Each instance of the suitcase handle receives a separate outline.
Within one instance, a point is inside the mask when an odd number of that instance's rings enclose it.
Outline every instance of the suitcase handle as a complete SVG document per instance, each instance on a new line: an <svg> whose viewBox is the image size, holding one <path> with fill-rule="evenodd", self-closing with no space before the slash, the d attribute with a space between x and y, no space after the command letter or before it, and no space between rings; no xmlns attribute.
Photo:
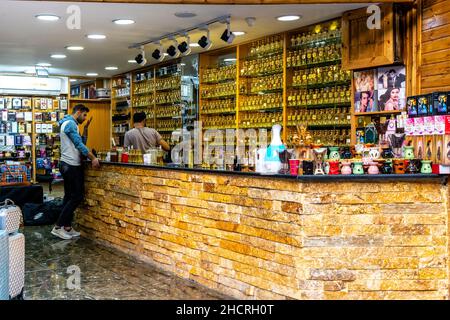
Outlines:
<svg viewBox="0 0 450 320"><path fill-rule="evenodd" d="M14 201L10 199L6 199L2 202L1 203L2 205L1 206L15 205Z"/></svg>

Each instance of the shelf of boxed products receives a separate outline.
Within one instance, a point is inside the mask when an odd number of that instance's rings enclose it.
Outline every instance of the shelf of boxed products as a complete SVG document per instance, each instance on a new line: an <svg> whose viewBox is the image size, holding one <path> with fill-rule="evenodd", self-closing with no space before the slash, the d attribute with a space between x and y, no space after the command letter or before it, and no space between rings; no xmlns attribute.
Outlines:
<svg viewBox="0 0 450 320"><path fill-rule="evenodd" d="M204 69L201 73L201 85L209 85L220 84L228 82L233 82L236 78L236 64L230 65L220 66L216 68L210 68Z"/></svg>
<svg viewBox="0 0 450 320"><path fill-rule="evenodd" d="M114 100L122 100L130 97L131 75L127 74L122 76L112 78L112 89L111 98Z"/></svg>

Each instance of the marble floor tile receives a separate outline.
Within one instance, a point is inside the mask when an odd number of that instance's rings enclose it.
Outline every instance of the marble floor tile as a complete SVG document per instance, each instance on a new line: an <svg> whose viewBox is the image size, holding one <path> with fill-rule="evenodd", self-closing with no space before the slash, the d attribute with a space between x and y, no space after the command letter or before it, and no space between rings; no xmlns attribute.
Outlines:
<svg viewBox="0 0 450 320"><path fill-rule="evenodd" d="M85 300L89 299L104 300L166 300L181 299L194 300L231 299L218 292L205 288L190 281L178 277L153 265L138 261L114 249L100 245L87 239L81 238L74 240L62 240L51 235L52 226L43 226L41 227L26 227L22 230L26 238L26 252L25 299L74 300ZM80 272L79 288L75 289L68 288L73 286L72 272L67 268L78 268Z"/></svg>

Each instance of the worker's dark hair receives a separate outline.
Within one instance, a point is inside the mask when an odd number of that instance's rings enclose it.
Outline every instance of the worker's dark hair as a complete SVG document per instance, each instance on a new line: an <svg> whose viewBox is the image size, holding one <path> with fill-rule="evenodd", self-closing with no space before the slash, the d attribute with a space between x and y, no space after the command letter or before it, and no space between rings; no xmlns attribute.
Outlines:
<svg viewBox="0 0 450 320"><path fill-rule="evenodd" d="M139 123L145 120L146 119L146 115L145 112L138 112L133 115L133 119L134 123Z"/></svg>
<svg viewBox="0 0 450 320"><path fill-rule="evenodd" d="M90 111L89 108L82 104L77 104L79 105L74 106L72 113L74 114L79 111L82 112L88 112Z"/></svg>

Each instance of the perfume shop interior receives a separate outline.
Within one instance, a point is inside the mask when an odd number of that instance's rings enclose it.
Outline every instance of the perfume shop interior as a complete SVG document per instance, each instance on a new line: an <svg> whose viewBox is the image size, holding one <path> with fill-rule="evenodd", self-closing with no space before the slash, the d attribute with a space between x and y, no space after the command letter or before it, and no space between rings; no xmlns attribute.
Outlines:
<svg viewBox="0 0 450 320"><path fill-rule="evenodd" d="M448 0L418 0L399 3L384 1L370 10L365 3L274 5L192 5L77 3L83 16L81 30L65 28L67 3L24 1L11 5L13 12L3 23L17 18L28 22L0 47L0 156L3 193L44 186L49 197L62 179L58 166L60 155L59 121L81 103L89 108L88 120L79 126L80 134L89 122L87 146L101 162L98 170L85 163L85 200L75 216L83 237L230 297L250 299L425 299L449 299L448 245L448 190L446 176L450 171L449 50L450 24ZM155 129L170 148L168 152L158 143L145 150L127 146L125 134L135 126L134 115L144 113L146 126ZM30 196L42 193L42 188L33 190Z"/></svg>

